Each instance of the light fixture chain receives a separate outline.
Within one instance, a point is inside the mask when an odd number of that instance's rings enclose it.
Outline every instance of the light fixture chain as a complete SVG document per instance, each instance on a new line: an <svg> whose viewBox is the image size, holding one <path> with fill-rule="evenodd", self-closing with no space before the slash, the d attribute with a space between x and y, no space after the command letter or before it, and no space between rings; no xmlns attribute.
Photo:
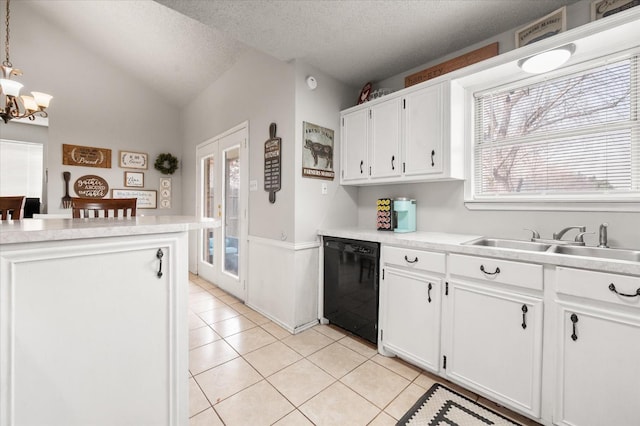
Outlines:
<svg viewBox="0 0 640 426"><path fill-rule="evenodd" d="M9 28L10 8L9 6L10 0L6 0L6 11L5 24L6 28L5 49L5 61L3 65L10 67L12 66L10 61L9 48L10 31Z"/></svg>

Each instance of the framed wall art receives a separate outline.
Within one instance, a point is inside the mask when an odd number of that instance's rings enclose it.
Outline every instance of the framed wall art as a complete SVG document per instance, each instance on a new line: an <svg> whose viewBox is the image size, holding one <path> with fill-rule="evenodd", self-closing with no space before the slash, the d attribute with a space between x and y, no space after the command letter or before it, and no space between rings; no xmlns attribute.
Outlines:
<svg viewBox="0 0 640 426"><path fill-rule="evenodd" d="M148 154L146 153L125 151L119 151L119 156L120 160L119 165L121 168L142 169L148 169Z"/></svg>
<svg viewBox="0 0 640 426"><path fill-rule="evenodd" d="M515 33L515 42L516 48L522 47L534 43L538 41L555 35L566 30L566 7L563 7L529 24Z"/></svg>
<svg viewBox="0 0 640 426"><path fill-rule="evenodd" d="M140 188L144 187L144 172L138 172L124 171L124 187L136 187Z"/></svg>
<svg viewBox="0 0 640 426"><path fill-rule="evenodd" d="M103 198L108 195L109 185L105 179L96 175L84 175L77 179L74 184L74 191L79 197L86 198L93 198L98 199Z"/></svg>
<svg viewBox="0 0 640 426"><path fill-rule="evenodd" d="M335 176L333 164L334 131L308 122L303 122L302 176L306 177L317 178L329 180L333 180Z"/></svg>
<svg viewBox="0 0 640 426"><path fill-rule="evenodd" d="M137 208L142 209L157 209L157 190L146 190L124 189L112 189L112 198L137 198Z"/></svg>
<svg viewBox="0 0 640 426"><path fill-rule="evenodd" d="M111 149L65 144L64 144L62 145L63 153L63 165L81 166L103 168L111 168Z"/></svg>
<svg viewBox="0 0 640 426"><path fill-rule="evenodd" d="M591 3L591 21L593 21L618 13L636 6L640 5L640 0L596 0Z"/></svg>

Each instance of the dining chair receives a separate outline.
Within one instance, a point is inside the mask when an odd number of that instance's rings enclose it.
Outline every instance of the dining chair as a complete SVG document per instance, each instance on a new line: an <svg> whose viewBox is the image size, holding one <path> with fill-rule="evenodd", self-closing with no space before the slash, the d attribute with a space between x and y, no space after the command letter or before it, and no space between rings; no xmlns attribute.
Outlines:
<svg viewBox="0 0 640 426"><path fill-rule="evenodd" d="M137 198L105 199L79 198L72 198L71 202L72 218L109 217L132 217L136 216L136 206Z"/></svg>
<svg viewBox="0 0 640 426"><path fill-rule="evenodd" d="M23 219L25 202L26 196L2 196L0 199L0 214L1 220L19 220Z"/></svg>

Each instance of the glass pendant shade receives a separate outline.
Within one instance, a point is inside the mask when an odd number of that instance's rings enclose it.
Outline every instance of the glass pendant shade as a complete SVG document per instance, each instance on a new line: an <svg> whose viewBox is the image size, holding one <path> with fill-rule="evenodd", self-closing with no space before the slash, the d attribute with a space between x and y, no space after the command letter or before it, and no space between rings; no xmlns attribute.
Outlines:
<svg viewBox="0 0 640 426"><path fill-rule="evenodd" d="M32 96L22 95L24 96L21 96L25 109L29 111L34 111L38 110L38 106L35 100Z"/></svg>
<svg viewBox="0 0 640 426"><path fill-rule="evenodd" d="M40 92L31 92L34 98L37 105L44 109L48 107L50 102L53 97L53 96Z"/></svg>
<svg viewBox="0 0 640 426"><path fill-rule="evenodd" d="M2 91L4 95L18 97L20 91L23 86L22 84L16 81L7 79L0 79L0 86L2 87Z"/></svg>

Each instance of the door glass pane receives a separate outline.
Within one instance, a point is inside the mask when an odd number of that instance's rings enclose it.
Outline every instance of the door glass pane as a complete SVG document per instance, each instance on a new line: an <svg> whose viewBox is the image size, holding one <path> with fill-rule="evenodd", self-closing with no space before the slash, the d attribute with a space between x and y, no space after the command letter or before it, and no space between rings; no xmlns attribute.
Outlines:
<svg viewBox="0 0 640 426"><path fill-rule="evenodd" d="M224 200L224 248L225 250L224 271L238 277L238 264L239 252L238 248L239 226L239 211L240 169L239 147L234 147L224 152L225 169L224 180L224 189L225 193Z"/></svg>
<svg viewBox="0 0 640 426"><path fill-rule="evenodd" d="M203 163L202 168L203 172L202 179L203 179L202 186L203 190L202 197L202 218L215 218L215 202L214 198L215 178L215 165L214 156L202 159ZM203 229L202 248L202 261L214 265L214 228Z"/></svg>

